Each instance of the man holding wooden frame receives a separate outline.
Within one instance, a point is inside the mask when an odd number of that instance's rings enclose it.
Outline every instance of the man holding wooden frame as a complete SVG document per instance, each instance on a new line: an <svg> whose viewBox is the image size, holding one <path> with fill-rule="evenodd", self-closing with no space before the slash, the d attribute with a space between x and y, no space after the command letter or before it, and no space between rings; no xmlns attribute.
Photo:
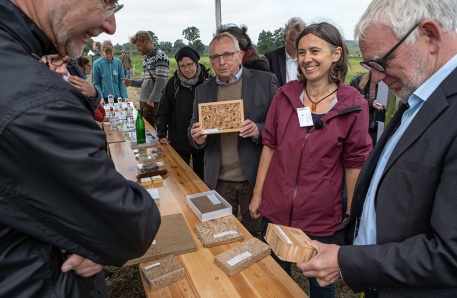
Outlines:
<svg viewBox="0 0 457 298"><path fill-rule="evenodd" d="M189 141L193 147L200 148L205 147L205 182L210 189L214 189L220 194L231 204L234 216L238 216L238 207L240 207L241 221L246 228L255 236L260 236L260 221L251 217L249 211L249 205L252 195L262 148L261 133L264 127L264 122L270 105L279 85L275 76L270 73L247 69L241 66L242 57L237 40L230 33L222 33L215 36L210 43L210 60L216 76L198 87L196 91L192 117L188 132ZM215 134L204 134L199 119L198 105L203 103L229 101L227 100L243 99L244 120L238 133L221 131Z"/></svg>

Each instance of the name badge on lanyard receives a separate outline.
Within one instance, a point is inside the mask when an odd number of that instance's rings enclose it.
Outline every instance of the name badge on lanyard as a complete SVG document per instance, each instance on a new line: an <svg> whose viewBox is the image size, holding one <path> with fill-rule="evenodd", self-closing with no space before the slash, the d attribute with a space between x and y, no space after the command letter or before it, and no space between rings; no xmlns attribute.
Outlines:
<svg viewBox="0 0 457 298"><path fill-rule="evenodd" d="M301 108L297 108L297 113L300 126L301 127L313 126L313 121L310 109L309 107L303 107Z"/></svg>

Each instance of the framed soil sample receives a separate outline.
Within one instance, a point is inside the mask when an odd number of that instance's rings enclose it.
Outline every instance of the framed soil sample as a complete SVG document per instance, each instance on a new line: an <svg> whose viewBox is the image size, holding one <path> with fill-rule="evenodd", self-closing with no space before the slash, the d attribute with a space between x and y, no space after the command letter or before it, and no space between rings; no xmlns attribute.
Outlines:
<svg viewBox="0 0 457 298"><path fill-rule="evenodd" d="M237 132L241 130L242 126L241 124L244 120L244 114L243 99L234 100L206 103L202 103L198 105L199 119L203 133L206 134L213 134L233 132Z"/></svg>

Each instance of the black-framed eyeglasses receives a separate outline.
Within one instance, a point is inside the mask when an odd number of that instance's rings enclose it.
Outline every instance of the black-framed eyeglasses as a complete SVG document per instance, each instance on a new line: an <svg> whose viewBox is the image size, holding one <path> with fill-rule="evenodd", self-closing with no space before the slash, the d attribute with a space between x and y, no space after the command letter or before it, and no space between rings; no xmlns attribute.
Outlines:
<svg viewBox="0 0 457 298"><path fill-rule="evenodd" d="M66 60L59 58L55 58L50 56L46 56L47 63L49 63L55 66L59 67L63 65L64 64L66 65L71 62L71 59L64 59Z"/></svg>
<svg viewBox="0 0 457 298"><path fill-rule="evenodd" d="M380 58L377 58L366 62L364 61L360 62L360 66L361 65L368 70L374 69L380 72L385 72L386 70L385 60L399 47L414 30L419 24L416 24L413 28L408 31L405 36L398 41L385 55Z"/></svg>
<svg viewBox="0 0 457 298"><path fill-rule="evenodd" d="M234 51L236 52L225 52L221 54L217 54L209 56L211 62L219 62L221 56L225 61L229 61L232 60L234 54L239 53L239 51Z"/></svg>
<svg viewBox="0 0 457 298"><path fill-rule="evenodd" d="M114 0L114 6L112 7L107 6L109 5L110 0L105 0L106 4L106 17L109 17L113 15L124 7L124 5L118 3L118 0Z"/></svg>
<svg viewBox="0 0 457 298"><path fill-rule="evenodd" d="M192 69L195 65L195 63L190 63L183 65L179 65L179 68L182 70L188 69Z"/></svg>

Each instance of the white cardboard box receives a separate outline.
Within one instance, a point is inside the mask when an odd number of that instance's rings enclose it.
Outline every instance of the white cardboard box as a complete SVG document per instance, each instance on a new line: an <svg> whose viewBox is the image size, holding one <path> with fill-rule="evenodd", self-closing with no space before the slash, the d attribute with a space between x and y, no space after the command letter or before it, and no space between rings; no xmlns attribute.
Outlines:
<svg viewBox="0 0 457 298"><path fill-rule="evenodd" d="M232 208L230 204L219 194L214 190L205 192L199 193L186 196L186 202L187 204L197 216L201 222L204 222L232 214ZM220 209L208 212L203 212L194 204L192 200L201 197L205 196L209 198L208 199L213 205L217 205L221 204Z"/></svg>

